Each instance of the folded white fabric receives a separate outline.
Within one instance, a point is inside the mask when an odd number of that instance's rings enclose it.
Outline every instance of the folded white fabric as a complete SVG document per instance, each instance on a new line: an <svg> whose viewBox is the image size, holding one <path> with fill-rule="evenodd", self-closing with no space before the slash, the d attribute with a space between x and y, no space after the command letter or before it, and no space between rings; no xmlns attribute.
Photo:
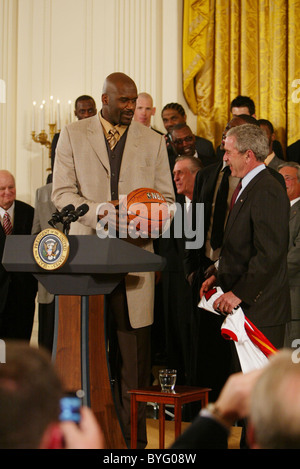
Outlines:
<svg viewBox="0 0 300 469"><path fill-rule="evenodd" d="M221 334L226 339L234 341L240 362L242 371L245 373L254 369L258 369L264 366L268 363L268 356L276 352L276 349L261 332L245 316L241 307L236 307L233 312L225 317L221 327ZM206 293L199 302L198 307L209 311L215 314L219 315L221 314L212 307L216 299L224 293L220 287L216 287Z"/></svg>

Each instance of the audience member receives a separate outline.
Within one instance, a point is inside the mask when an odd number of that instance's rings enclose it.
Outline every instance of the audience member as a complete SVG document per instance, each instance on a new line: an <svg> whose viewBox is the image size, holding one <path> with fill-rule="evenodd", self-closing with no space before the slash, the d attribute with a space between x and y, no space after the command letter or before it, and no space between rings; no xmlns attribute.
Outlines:
<svg viewBox="0 0 300 469"><path fill-rule="evenodd" d="M163 123L165 128L167 132L165 136L168 152L170 166L171 172L173 171L175 160L178 155L174 148L171 142L172 142L171 130L175 125L180 124L186 123L187 117L184 108L178 103L167 103L162 110L161 114ZM215 158L215 154L214 149L212 143L208 140L202 137L198 137L197 150L202 156L209 158L213 160Z"/></svg>
<svg viewBox="0 0 300 469"><path fill-rule="evenodd" d="M176 440L170 449L228 449L228 438L232 427L238 419L248 419L247 441L250 449L300 449L300 403L298 390L300 383L300 366L298 362L293 361L292 352L285 350L281 350L272 357L264 368L247 373L236 373L230 376L218 398L215 403L202 410L185 432Z"/></svg>
<svg viewBox="0 0 300 469"><path fill-rule="evenodd" d="M295 162L288 162L282 164L278 169L279 173L284 177L287 189L287 194L291 204L289 224L289 241L287 261L291 301L291 321L287 323L285 338L285 347L292 347L293 341L300 338L300 165Z"/></svg>
<svg viewBox="0 0 300 469"><path fill-rule="evenodd" d="M248 440L250 448L259 449L300 449L300 397L299 393L300 377L300 368L299 359L294 357L294 352L288 351L280 351L270 360L270 364L265 368L255 384L251 394L250 405L250 413L248 429Z"/></svg>
<svg viewBox="0 0 300 469"><path fill-rule="evenodd" d="M37 282L32 274L23 272L7 272L1 262L0 269L0 337L3 338L30 340L32 331L35 307L35 300L37 289ZM34 211L33 207L23 202L16 199L16 191L15 180L12 174L5 170L0 170L0 257L2 260L6 238L8 235L27 235L31 233Z"/></svg>
<svg viewBox="0 0 300 469"><path fill-rule="evenodd" d="M249 97L240 95L233 99L230 106L230 110L233 116L237 116L241 114L248 114L256 119L255 102ZM278 158L284 160L284 157L282 147L279 141L274 138L272 145L272 148Z"/></svg>
<svg viewBox="0 0 300 469"><path fill-rule="evenodd" d="M94 98L90 96L86 95L82 95L77 98L75 102L75 106L74 113L78 120L81 120L86 118L91 117L97 114L97 107Z"/></svg>
<svg viewBox="0 0 300 469"><path fill-rule="evenodd" d="M177 158L174 166L173 175L177 190L176 200L178 208L173 221L168 232L159 241L163 246L162 250L167 261L166 267L162 273L162 285L165 325L166 355L166 365L170 368L177 369L177 384L188 384L188 377L190 366L190 347L191 339L190 337L191 329L190 319L192 311L192 303L191 288L185 279L183 262L185 246L185 236L187 233L189 212L193 191L195 178L198 171L202 169L202 165L200 160L191 156L182 156Z"/></svg>
<svg viewBox="0 0 300 469"><path fill-rule="evenodd" d="M77 98L75 102L74 115L80 120L91 117L97 114L97 109L96 104L94 98L88 95L82 95ZM54 166L55 154L56 148L60 132L57 132L54 136L52 141L51 148L51 165L53 171L53 164ZM48 177L47 182L52 182L52 172Z"/></svg>
<svg viewBox="0 0 300 469"><path fill-rule="evenodd" d="M232 100L230 106L230 110L231 112L233 117L235 117L241 114L247 114L256 118L255 109L255 104L253 100L249 97L248 96L238 95L237 97Z"/></svg>
<svg viewBox="0 0 300 469"><path fill-rule="evenodd" d="M202 139L199 137L194 135L190 128L187 124L182 123L174 126L170 131L172 144L178 156L192 156L200 159L203 166L206 166L215 162L216 162L216 158L210 154L211 155L201 153L203 148Z"/></svg>
<svg viewBox="0 0 300 469"><path fill-rule="evenodd" d="M151 95L145 92L143 92L138 94L138 98L137 100L136 107L133 119L138 122L148 127L162 135L162 133L156 129L151 126L151 118L155 115L156 109L153 105L153 99Z"/></svg>
<svg viewBox="0 0 300 469"><path fill-rule="evenodd" d="M283 160L276 155L273 149L273 143L275 138L275 134L273 126L271 122L265 119L259 119L258 122L259 126L264 130L267 136L269 143L269 153L265 161L265 165L276 170L277 170L279 165L283 163Z"/></svg>
<svg viewBox="0 0 300 469"><path fill-rule="evenodd" d="M287 147L287 161L293 161L299 163L300 163L300 139L298 139L298 140L291 144Z"/></svg>
<svg viewBox="0 0 300 469"><path fill-rule="evenodd" d="M59 422L60 406L60 400L64 394L61 382L51 362L50 357L46 351L32 347L21 341L13 342L7 341L6 346L6 362L0 365L0 449L101 449L105 447L103 435L92 411L86 407L81 408L81 420L78 426L73 422Z"/></svg>
<svg viewBox="0 0 300 469"><path fill-rule="evenodd" d="M233 126L240 125L246 123L251 124L258 125L258 121L255 117L248 114L238 114L240 115L233 116L233 117L226 125L222 135L222 139L221 143L217 148L216 152L218 161L219 159L223 160L224 152L225 154L224 146L226 134L229 129Z"/></svg>
<svg viewBox="0 0 300 469"><path fill-rule="evenodd" d="M72 123L62 130L57 147L54 171L52 199L58 210L71 203L76 207L85 202L89 207L89 211L71 226L70 234L96 235L98 204L107 202L108 194L114 203L118 203L119 196L126 194L139 187L150 187L161 192L169 203L175 201L171 177L169 171L166 147L163 136L132 120L137 100L137 87L131 78L122 73L113 73L106 78L103 88L101 113L91 118ZM150 377L150 327L153 321L154 273L130 273L108 297L108 325L109 357L118 413L126 442L130 447L130 396L127 390L149 385ZM146 447L146 406L141 405L139 410L138 447ZM127 239L148 250L152 250L152 241L148 239ZM113 355L118 351L118 356Z"/></svg>
<svg viewBox="0 0 300 469"><path fill-rule="evenodd" d="M289 205L287 196L266 168L264 162L269 150L268 141L264 132L257 126L246 124L229 130L226 136L224 161L229 165L232 175L241 179L241 186L227 222L217 270L202 284L200 296L217 284L225 292L214 306L224 315L230 314L236 306L241 305L245 314L265 335L275 347L279 348L283 346L285 327L290 318L290 301L287 268L287 260Z"/></svg>

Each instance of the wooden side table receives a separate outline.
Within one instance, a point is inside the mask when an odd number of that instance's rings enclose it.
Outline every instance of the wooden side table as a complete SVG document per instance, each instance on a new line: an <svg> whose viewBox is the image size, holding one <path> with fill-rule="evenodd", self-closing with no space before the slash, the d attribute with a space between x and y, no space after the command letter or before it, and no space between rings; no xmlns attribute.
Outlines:
<svg viewBox="0 0 300 469"><path fill-rule="evenodd" d="M128 391L131 395L131 449L136 449L137 445L137 418L138 402L153 402L159 404L159 449L163 449L165 441L165 405L170 404L174 405L175 435L175 439L178 438L181 433L181 417L182 405L185 404L197 401L201 401L202 408L208 404L208 394L211 388L203 388L184 386L175 386L175 393L168 393L162 392L160 386L152 386L150 387Z"/></svg>

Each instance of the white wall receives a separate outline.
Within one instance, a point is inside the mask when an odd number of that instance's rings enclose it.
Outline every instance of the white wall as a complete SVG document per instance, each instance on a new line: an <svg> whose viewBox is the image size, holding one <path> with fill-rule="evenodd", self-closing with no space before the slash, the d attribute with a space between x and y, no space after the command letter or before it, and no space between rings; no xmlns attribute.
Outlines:
<svg viewBox="0 0 300 469"><path fill-rule="evenodd" d="M122 71L134 79L140 91L147 91L153 96L157 111L153 121L154 126L163 131L160 111L165 104L172 101L181 103L186 109L190 126L196 132L196 119L188 109L182 93L182 68L181 64L183 0L0 0L0 36L2 47L2 54L0 58L0 77L7 82L6 104L0 104L0 167L10 170L16 177L18 198L34 205L35 189L44 184L50 163L48 150L32 140L31 136L33 100L39 105L46 100L46 124L48 117L50 96L60 100L62 124L66 124L68 115L68 101L72 100L72 114L75 98L82 94L91 94L95 99L100 110L102 85L106 76L115 71Z"/></svg>

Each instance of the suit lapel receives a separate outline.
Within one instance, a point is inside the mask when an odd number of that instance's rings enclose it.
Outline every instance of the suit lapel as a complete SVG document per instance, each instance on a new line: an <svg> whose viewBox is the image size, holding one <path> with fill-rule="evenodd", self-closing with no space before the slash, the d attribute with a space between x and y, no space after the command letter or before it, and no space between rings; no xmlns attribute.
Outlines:
<svg viewBox="0 0 300 469"><path fill-rule="evenodd" d="M87 125L87 137L91 145L97 156L101 162L108 172L110 172L110 167L108 155L106 146L104 133L99 118L98 114L90 119L88 119Z"/></svg>
<svg viewBox="0 0 300 469"><path fill-rule="evenodd" d="M126 175L127 171L131 172L133 167L135 167L133 160L139 153L137 150L139 146L140 137L140 133L138 127L132 122L129 127L127 134L126 141L122 158L119 178L119 182L123 182L127 179Z"/></svg>
<svg viewBox="0 0 300 469"><path fill-rule="evenodd" d="M24 221L24 215L21 207L18 200L15 200L14 214L13 229L12 234L16 234L23 233L24 227L23 229Z"/></svg>
<svg viewBox="0 0 300 469"><path fill-rule="evenodd" d="M291 207L290 212L290 220L291 220L296 216L299 211L300 213L300 200L297 202Z"/></svg>

